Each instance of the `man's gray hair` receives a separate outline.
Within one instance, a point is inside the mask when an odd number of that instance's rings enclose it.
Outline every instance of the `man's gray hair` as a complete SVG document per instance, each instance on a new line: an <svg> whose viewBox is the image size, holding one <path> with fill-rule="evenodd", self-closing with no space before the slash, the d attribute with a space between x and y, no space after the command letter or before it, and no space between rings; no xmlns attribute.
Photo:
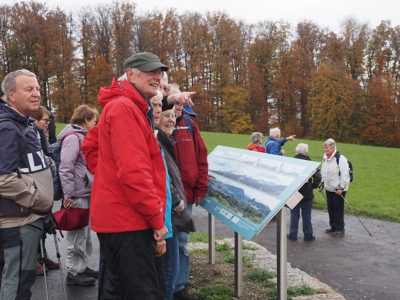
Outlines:
<svg viewBox="0 0 400 300"><path fill-rule="evenodd" d="M179 92L181 92L179 88L179 85L176 83L170 83L169 86L169 94L181 93Z"/></svg>
<svg viewBox="0 0 400 300"><path fill-rule="evenodd" d="M158 89L156 95L151 98L153 98L157 99L161 101L162 101L163 97L163 95L161 91L159 90Z"/></svg>
<svg viewBox="0 0 400 300"><path fill-rule="evenodd" d="M299 143L296 147L295 149L296 153L300 154L305 155L308 153L308 144L303 143Z"/></svg>
<svg viewBox="0 0 400 300"><path fill-rule="evenodd" d="M275 137L279 137L281 134L281 132L279 128L277 127L275 128L271 128L270 131L270 136Z"/></svg>
<svg viewBox="0 0 400 300"><path fill-rule="evenodd" d="M28 70L24 69L20 69L12 72L8 74L7 75L4 79L1 85L1 88L4 93L4 98L8 103L8 95L11 91L15 91L16 87L16 81L18 77L23 76L28 76L35 77L36 79L36 74Z"/></svg>
<svg viewBox="0 0 400 300"><path fill-rule="evenodd" d="M336 143L334 139L332 138L328 138L323 144L323 146L327 146L332 147L332 146L336 147Z"/></svg>
<svg viewBox="0 0 400 300"><path fill-rule="evenodd" d="M166 72L162 72L161 79L162 80L166 80L164 81L168 82L168 73Z"/></svg>
<svg viewBox="0 0 400 300"><path fill-rule="evenodd" d="M118 78L118 81L128 81L127 73L126 72ZM137 74L141 72L139 69L135 68L128 68L131 69L134 74Z"/></svg>
<svg viewBox="0 0 400 300"><path fill-rule="evenodd" d="M260 138L263 138L263 134L260 132L253 132L251 135L251 139L252 143L258 142Z"/></svg>

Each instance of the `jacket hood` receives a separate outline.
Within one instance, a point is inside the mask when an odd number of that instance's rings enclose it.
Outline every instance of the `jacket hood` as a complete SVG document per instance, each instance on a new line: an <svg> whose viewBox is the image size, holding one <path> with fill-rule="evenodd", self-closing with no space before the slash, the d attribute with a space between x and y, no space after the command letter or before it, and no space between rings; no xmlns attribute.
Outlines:
<svg viewBox="0 0 400 300"><path fill-rule="evenodd" d="M131 82L124 80L119 81L115 77L112 82L111 86L107 87L101 87L99 91L98 97L98 101L100 105L104 108L106 104L116 99L120 96L126 97L132 100L139 108L142 112L146 114L149 109L149 103L145 99L145 98L137 89Z"/></svg>
<svg viewBox="0 0 400 300"><path fill-rule="evenodd" d="M58 136L58 140L62 140L66 135L72 132L76 132L80 133L84 135L86 134L86 131L82 128L79 126L75 124L68 124L60 133Z"/></svg>
<svg viewBox="0 0 400 300"><path fill-rule="evenodd" d="M29 117L25 117L21 115L17 112L11 107L7 104L1 104L0 107L0 119L10 119L15 120L13 121L20 124L23 126L27 126L29 122Z"/></svg>
<svg viewBox="0 0 400 300"><path fill-rule="evenodd" d="M86 161L89 171L93 174L95 174L96 166L97 168L98 156L98 125L97 125L91 129L86 135L82 145L82 151Z"/></svg>

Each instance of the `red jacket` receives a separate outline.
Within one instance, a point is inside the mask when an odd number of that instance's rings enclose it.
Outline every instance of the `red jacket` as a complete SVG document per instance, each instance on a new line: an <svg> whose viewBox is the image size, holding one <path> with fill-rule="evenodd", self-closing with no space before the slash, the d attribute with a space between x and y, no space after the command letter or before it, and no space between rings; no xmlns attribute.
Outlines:
<svg viewBox="0 0 400 300"><path fill-rule="evenodd" d="M92 132L84 142L84 154L87 158L91 169L95 168L95 177L92 192L90 208L91 226L94 231L104 233L135 231L150 229L161 229L164 225L164 216L166 193L166 176L163 159L152 129L146 116L149 106L147 102L131 83L127 81L118 82L114 79L111 87L100 89L98 98L103 110L97 126L97 143L96 139L96 131ZM92 166L97 159L97 166ZM97 146L99 151L94 151Z"/></svg>
<svg viewBox="0 0 400 300"><path fill-rule="evenodd" d="M178 163L181 176L185 191L186 198L188 203L194 203L195 199L198 198L202 199L206 196L208 183L208 171L207 150L204 142L200 134L198 125L191 119L190 119L193 132L193 136L189 129L186 125L184 119L181 118L177 120L177 126L174 132L176 141L175 146L175 152Z"/></svg>
<svg viewBox="0 0 400 300"><path fill-rule="evenodd" d="M245 148L252 151L262 152L265 153L265 147L260 145L256 145L256 144L251 143Z"/></svg>

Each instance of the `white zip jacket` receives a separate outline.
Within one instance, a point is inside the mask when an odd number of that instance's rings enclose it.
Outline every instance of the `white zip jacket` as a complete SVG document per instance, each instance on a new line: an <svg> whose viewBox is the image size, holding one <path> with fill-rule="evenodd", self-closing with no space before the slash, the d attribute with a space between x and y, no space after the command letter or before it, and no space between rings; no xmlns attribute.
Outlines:
<svg viewBox="0 0 400 300"><path fill-rule="evenodd" d="M337 150L335 150L331 157L328 159L325 153L323 159L321 170L322 180L325 190L331 192L335 192L336 189L340 188L347 192L350 182L349 167L348 162L346 157L341 154L339 158L339 166L337 163L335 155ZM340 175L338 174L340 170Z"/></svg>

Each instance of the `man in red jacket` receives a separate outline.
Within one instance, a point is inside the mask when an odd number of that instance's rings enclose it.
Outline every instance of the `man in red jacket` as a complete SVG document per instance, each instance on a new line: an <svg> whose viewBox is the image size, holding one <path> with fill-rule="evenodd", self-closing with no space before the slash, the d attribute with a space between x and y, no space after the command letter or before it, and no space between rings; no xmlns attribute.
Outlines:
<svg viewBox="0 0 400 300"><path fill-rule="evenodd" d="M164 222L164 216L166 193L165 181L166 175L162 156L153 132L152 107L148 100L156 94L159 87L162 72L168 71L168 67L161 63L156 55L146 52L141 52L130 57L125 61L126 79L118 81L114 79L111 86L100 88L98 99L103 109L97 128L98 150L93 152L97 157L96 171L92 193L90 214L92 229L97 232L102 250L113 277L109 278L113 295L119 299L162 299L159 288L155 258L156 254L162 254L166 251L164 237L167 232Z"/></svg>
<svg viewBox="0 0 400 300"><path fill-rule="evenodd" d="M200 134L199 126L188 116L197 116L188 104L175 104L174 109L177 117L176 126L174 133L176 141L175 146L175 151L188 204L188 212L192 213L193 204L199 205L206 195L208 183L208 171L207 150L204 142ZM180 270L175 290L174 299L180 299L191 300L198 299L196 296L189 294L186 288L189 281L189 263L188 242L189 234L185 232L178 233L179 243L179 252Z"/></svg>

